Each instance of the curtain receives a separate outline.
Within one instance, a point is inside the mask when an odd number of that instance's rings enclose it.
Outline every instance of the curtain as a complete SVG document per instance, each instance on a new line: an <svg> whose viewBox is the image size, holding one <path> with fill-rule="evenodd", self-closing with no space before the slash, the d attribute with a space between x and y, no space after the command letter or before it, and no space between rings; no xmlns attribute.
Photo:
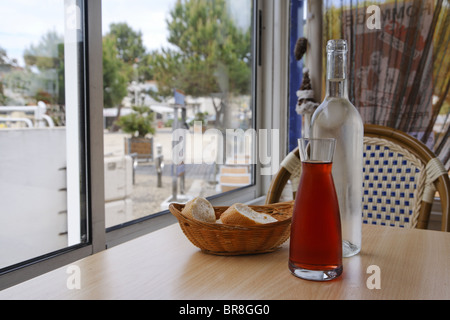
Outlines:
<svg viewBox="0 0 450 320"><path fill-rule="evenodd" d="M440 158L447 170L450 170L450 98L448 94L450 85L450 57L449 53L450 27L450 7L449 0L394 0L372 1L344 0L325 0L323 21L324 31L324 49L328 40L340 38L347 39L349 46L348 60L349 72L349 98L359 110L364 122L388 126L411 134L426 144Z"/></svg>

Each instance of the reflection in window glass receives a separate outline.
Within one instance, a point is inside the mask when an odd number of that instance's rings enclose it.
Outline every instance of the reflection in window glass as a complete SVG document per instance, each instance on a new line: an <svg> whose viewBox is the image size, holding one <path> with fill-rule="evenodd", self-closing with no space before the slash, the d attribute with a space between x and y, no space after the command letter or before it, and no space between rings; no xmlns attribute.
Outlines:
<svg viewBox="0 0 450 320"><path fill-rule="evenodd" d="M170 202L184 202L196 196L211 196L253 184L253 148L252 49L253 26L252 21L253 0L218 0L210 1L196 0L144 1L106 0L102 4L103 39L105 158L105 203L107 228L147 216L167 209Z"/></svg>
<svg viewBox="0 0 450 320"><path fill-rule="evenodd" d="M79 126L81 62L80 49L82 44L81 19L82 8L76 0L47 0L39 1L0 1L0 24L0 269L86 241L84 198L80 191L84 182L80 158L83 158Z"/></svg>

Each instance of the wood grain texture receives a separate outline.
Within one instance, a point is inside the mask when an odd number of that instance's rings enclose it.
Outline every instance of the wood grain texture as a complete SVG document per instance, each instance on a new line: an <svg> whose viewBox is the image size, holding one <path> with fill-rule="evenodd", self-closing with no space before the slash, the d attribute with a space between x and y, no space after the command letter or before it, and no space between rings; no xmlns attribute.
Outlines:
<svg viewBox="0 0 450 320"><path fill-rule="evenodd" d="M386 227L363 225L363 244L361 253L354 257L344 259L344 271L341 277L330 282L322 283L299 279L290 274L287 264L288 258L288 243L274 253L244 256L216 256L203 253L186 239L179 226L176 224L83 259L73 264L79 267L81 272L81 289L68 289L66 283L69 276L66 266L0 292L0 299L205 299L265 299L269 300L314 299L450 299L450 234L445 232L413 229L397 229ZM368 289L366 282L370 275L366 269L373 264L380 267L381 289Z"/></svg>

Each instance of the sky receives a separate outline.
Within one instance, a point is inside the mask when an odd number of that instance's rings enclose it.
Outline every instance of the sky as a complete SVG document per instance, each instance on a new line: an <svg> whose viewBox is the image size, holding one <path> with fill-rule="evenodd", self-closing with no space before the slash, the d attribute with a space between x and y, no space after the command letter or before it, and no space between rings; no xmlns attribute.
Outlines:
<svg viewBox="0 0 450 320"><path fill-rule="evenodd" d="M64 0L0 0L0 47L6 50L8 57L17 59L20 65L23 65L23 50L33 44L38 44L43 34L55 29L59 34L64 35ZM133 29L142 31L144 44L149 50L156 49L166 45L167 32L165 18L176 0L103 0L102 13L102 24L103 34L109 31L109 25L113 22L127 22Z"/></svg>
<svg viewBox="0 0 450 320"><path fill-rule="evenodd" d="M56 30L59 34L64 35L64 0L0 0L0 47L6 50L9 58L14 58L19 61L19 65L23 65L23 51L32 44L37 45L44 34L51 30ZM149 50L158 49L169 46L166 40L168 36L166 22L170 10L177 0L102 0L102 29L104 34L109 31L109 25L114 22L126 22L135 30L142 30L144 46ZM249 1L237 0L227 0L234 9L232 15L236 20L237 24L246 27L250 21Z"/></svg>
<svg viewBox="0 0 450 320"><path fill-rule="evenodd" d="M102 10L102 27L104 35L109 29L109 25L114 22L127 22L133 29L142 31L144 44L148 50L158 49L167 44L166 40L168 36L166 24L166 19L170 10L174 5L177 0L104 0Z"/></svg>
<svg viewBox="0 0 450 320"><path fill-rule="evenodd" d="M62 0L46 0L42 1L20 0L0 0L0 47L6 50L8 57L22 60L23 50L28 47L33 43L37 43L43 34L50 30L55 30L59 31L64 25L63 4Z"/></svg>

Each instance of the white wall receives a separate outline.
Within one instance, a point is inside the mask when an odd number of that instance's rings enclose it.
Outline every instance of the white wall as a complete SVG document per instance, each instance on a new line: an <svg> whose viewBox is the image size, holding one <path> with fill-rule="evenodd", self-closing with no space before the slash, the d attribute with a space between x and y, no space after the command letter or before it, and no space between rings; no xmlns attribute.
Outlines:
<svg viewBox="0 0 450 320"><path fill-rule="evenodd" d="M57 128L53 129L22 129L0 130L0 267L38 256L67 246L67 234L61 234L67 232L67 193L64 189L66 188L66 144L65 129Z"/></svg>
<svg viewBox="0 0 450 320"><path fill-rule="evenodd" d="M61 249L68 246L68 232L77 233L73 238L79 241L79 227L74 230L68 230L68 206L67 179L66 128L52 128L32 129L0 129L0 268ZM123 223L132 219L132 201L130 197L132 190L132 161L130 156L121 155L105 157L105 222L107 227ZM78 206L72 210L79 210Z"/></svg>

